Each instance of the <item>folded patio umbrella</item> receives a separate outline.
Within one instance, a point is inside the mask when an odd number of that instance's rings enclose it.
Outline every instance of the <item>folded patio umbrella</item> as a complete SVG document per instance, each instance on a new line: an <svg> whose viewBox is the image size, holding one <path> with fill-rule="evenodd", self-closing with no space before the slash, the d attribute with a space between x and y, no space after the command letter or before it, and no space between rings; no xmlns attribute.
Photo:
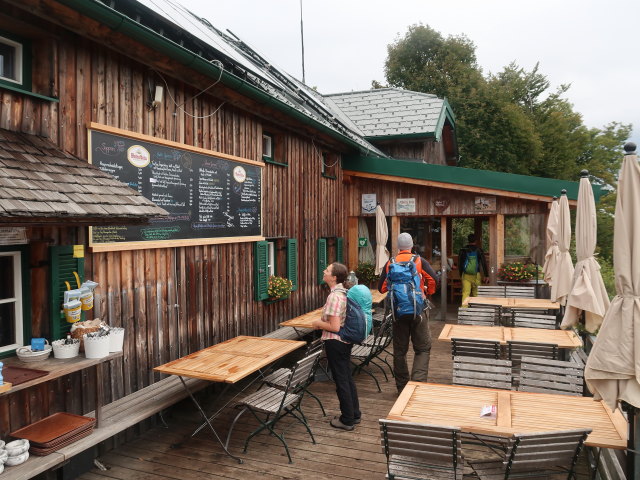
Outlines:
<svg viewBox="0 0 640 480"><path fill-rule="evenodd" d="M559 202L558 241L559 254L557 258L557 262L552 275L553 281L551 288L551 300L562 305L566 305L566 298L570 292L571 288L574 271L572 260L569 251L571 240L571 229L569 205L565 190L563 189Z"/></svg>
<svg viewBox="0 0 640 480"><path fill-rule="evenodd" d="M602 399L614 411L618 400L623 400L636 407L640 407L640 168L635 154L626 154L619 177L614 230L614 267L616 282L616 295L607 311L594 345L589 355L585 370L585 380L596 401ZM635 149L635 145L627 144L625 150Z"/></svg>
<svg viewBox="0 0 640 480"><path fill-rule="evenodd" d="M558 245L559 215L559 204L556 198L551 204L546 231L548 249L545 258L543 267L544 279L547 284L551 286L553 283L553 275L560 251Z"/></svg>
<svg viewBox="0 0 640 480"><path fill-rule="evenodd" d="M385 215L379 204L376 208L376 251L375 260L376 258L375 271L376 275L380 274L386 263L389 259L389 252L386 247L386 244L388 240L388 229Z"/></svg>
<svg viewBox="0 0 640 480"><path fill-rule="evenodd" d="M595 203L592 188L588 178L588 172L584 169L579 186L578 201L576 219L576 252L577 260L571 290L567 298L565 314L560 327L564 329L574 327L578 322L581 312L585 311L585 326L588 331L593 333L600 327L603 318L610 304L609 299L600 271L600 267L594 256L597 237L597 221Z"/></svg>
<svg viewBox="0 0 640 480"><path fill-rule="evenodd" d="M363 263L375 264L375 256L373 251L371 239L369 235L369 230L365 218L359 218L358 223L358 234L359 238L367 238L368 242L366 246L358 248L358 262Z"/></svg>

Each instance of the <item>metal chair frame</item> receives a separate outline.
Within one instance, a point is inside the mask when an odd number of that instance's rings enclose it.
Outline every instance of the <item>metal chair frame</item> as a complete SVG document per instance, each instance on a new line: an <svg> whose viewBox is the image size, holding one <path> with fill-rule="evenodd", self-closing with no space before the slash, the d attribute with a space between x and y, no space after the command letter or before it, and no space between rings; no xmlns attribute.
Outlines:
<svg viewBox="0 0 640 480"><path fill-rule="evenodd" d="M376 376L367 368L370 364L376 366L383 374L388 383L388 377L383 368L374 361L388 346L392 339L392 324L393 320L392 316L387 315L379 329L374 335L373 341L368 345L354 345L351 354L351 362L354 367L351 375L355 375L363 371L374 379L379 392L382 391ZM387 360L380 357L380 360L388 366L393 373L393 371Z"/></svg>
<svg viewBox="0 0 640 480"><path fill-rule="evenodd" d="M499 341L482 340L459 338L451 338L452 358L457 356L476 357L496 359L500 359L501 355L501 346Z"/></svg>
<svg viewBox="0 0 640 480"><path fill-rule="evenodd" d="M286 388L282 389L271 387L261 389L245 397L236 404L234 408L242 408L232 422L226 439L225 448L227 448L235 425L241 416L248 411L253 415L260 424L245 440L243 452L247 452L249 442L256 435L266 429L283 444L290 463L293 463L288 446L284 438L284 433L279 435L275 432L274 427L281 418L291 415L304 425L314 444L316 443L313 434L300 407L306 390L301 386L307 384L312 376L321 352L319 351L303 358L294 365L288 378ZM265 414L264 420L259 414Z"/></svg>

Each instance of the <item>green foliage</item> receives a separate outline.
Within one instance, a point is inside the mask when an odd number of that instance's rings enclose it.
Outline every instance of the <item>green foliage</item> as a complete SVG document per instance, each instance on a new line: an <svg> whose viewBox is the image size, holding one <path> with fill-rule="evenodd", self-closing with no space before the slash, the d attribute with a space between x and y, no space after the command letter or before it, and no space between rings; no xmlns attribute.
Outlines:
<svg viewBox="0 0 640 480"><path fill-rule="evenodd" d="M530 232L528 218L527 216L505 216L505 255L529 256L531 252L530 243Z"/></svg>
<svg viewBox="0 0 640 480"><path fill-rule="evenodd" d="M289 296L292 290L292 282L288 279L282 277L276 276L270 276L268 280L268 288L267 293L270 299L274 300L286 298Z"/></svg>
<svg viewBox="0 0 640 480"><path fill-rule="evenodd" d="M358 263L355 273L358 279L359 283L365 285L369 286L376 285L378 281L379 276L375 274L375 266L370 263L363 263Z"/></svg>
<svg viewBox="0 0 640 480"><path fill-rule="evenodd" d="M537 271L536 269L536 265L532 264L524 264L520 262L515 262L511 263L505 263L498 271L498 277L500 281L517 282L523 282L535 279Z"/></svg>
<svg viewBox="0 0 640 480"><path fill-rule="evenodd" d="M448 99L456 116L456 126L460 155L460 166L577 181L581 170L587 169L595 182L614 190L622 157L621 152L623 144L630 134L632 126L613 122L601 129L585 127L581 116L564 96L569 89L569 85L561 85L553 90L547 76L540 72L537 63L529 72L512 62L496 74L484 75L477 63L474 43L464 35L443 37L440 33L426 25L419 24L409 27L407 33L388 46L385 73L388 85L433 94ZM601 256L610 258L612 243L600 227L598 239ZM613 212L612 203L604 206L598 215L604 222Z"/></svg>
<svg viewBox="0 0 640 480"><path fill-rule="evenodd" d="M602 258L598 258L598 262L600 266L600 272L608 295L611 300L616 294L615 283L615 276L612 261L608 259Z"/></svg>

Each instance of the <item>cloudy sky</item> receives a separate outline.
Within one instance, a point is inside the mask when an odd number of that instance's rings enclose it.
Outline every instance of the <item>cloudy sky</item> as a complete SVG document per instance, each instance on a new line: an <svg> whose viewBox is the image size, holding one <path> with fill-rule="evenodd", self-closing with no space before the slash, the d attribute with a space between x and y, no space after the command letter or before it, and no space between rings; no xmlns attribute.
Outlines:
<svg viewBox="0 0 640 480"><path fill-rule="evenodd" d="M483 0L451 0L445 1L417 0L303 0L306 83L324 93L370 89L372 79L384 83L384 63L388 46L412 24L421 23L431 26L445 36L464 34L476 45L478 62L485 73L499 71L512 60L529 71L539 61L541 73L546 74L554 87L570 82L571 87L566 96L581 114L587 126L600 128L613 121L634 124L633 141L640 142L640 28L640 0ZM231 31L278 66L297 78L302 78L300 38L300 0L176 0L220 29Z"/></svg>

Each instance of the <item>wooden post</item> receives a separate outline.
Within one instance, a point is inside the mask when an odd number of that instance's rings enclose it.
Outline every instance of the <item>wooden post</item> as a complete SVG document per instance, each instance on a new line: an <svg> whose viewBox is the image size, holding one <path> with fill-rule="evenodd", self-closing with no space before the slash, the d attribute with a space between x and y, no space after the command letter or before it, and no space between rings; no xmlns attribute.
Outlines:
<svg viewBox="0 0 640 480"><path fill-rule="evenodd" d="M400 233L400 217L396 216L391 216L391 230L390 234L391 238L391 249L390 256L393 257L398 253L397 239Z"/></svg>
<svg viewBox="0 0 640 480"><path fill-rule="evenodd" d="M484 217L474 217L474 234L478 243L478 247L482 248L482 228Z"/></svg>
<svg viewBox="0 0 640 480"><path fill-rule="evenodd" d="M358 233L358 217L348 217L347 222L347 262L349 270L356 270L358 263L358 254L359 250L358 241L359 238Z"/></svg>
<svg viewBox="0 0 640 480"><path fill-rule="evenodd" d="M449 250L448 241L448 230L449 232L448 226L447 217L443 216L440 218L441 226L441 285L440 290L441 302L440 312L441 310L440 318L442 321L446 321L447 309L447 268L448 248Z"/></svg>
<svg viewBox="0 0 640 480"><path fill-rule="evenodd" d="M504 214L497 214L489 218L489 233L490 257L489 261L490 279L491 284L496 284L497 280L497 270L504 261Z"/></svg>

